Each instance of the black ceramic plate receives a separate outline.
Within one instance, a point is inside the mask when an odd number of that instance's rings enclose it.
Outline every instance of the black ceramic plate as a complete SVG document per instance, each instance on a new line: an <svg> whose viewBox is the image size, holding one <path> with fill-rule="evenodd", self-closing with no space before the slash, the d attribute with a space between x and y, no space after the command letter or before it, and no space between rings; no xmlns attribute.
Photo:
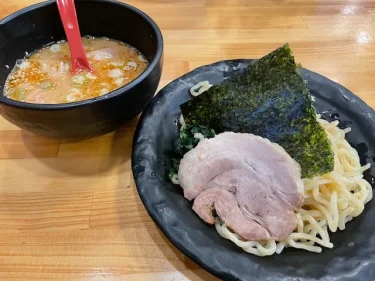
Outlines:
<svg viewBox="0 0 375 281"><path fill-rule="evenodd" d="M250 64L251 60L232 60L201 67L172 82L161 91L143 114L138 126L134 139L132 166L138 191L143 202L150 215L168 238L179 250L210 272L224 280L270 280L274 281L285 280L291 281L322 280L358 281L375 280L375 199L368 204L363 214L348 224L346 230L331 235L334 249L324 249L321 255L294 249L287 249L281 254L268 257L257 257L243 251L231 242L220 237L214 227L205 224L191 209L192 204L184 198L180 187L172 184L167 177L175 147L175 142L178 137L177 120L180 113L179 105L190 99L189 89L198 82L207 80L214 85ZM351 126L352 131L348 136L349 142L358 149L363 162L374 163L375 141L375 112L360 99L343 87L311 71L303 70L302 74L315 98L315 106L318 113L328 120L339 119L343 127ZM375 167L365 175L374 186L371 174L375 176Z"/></svg>

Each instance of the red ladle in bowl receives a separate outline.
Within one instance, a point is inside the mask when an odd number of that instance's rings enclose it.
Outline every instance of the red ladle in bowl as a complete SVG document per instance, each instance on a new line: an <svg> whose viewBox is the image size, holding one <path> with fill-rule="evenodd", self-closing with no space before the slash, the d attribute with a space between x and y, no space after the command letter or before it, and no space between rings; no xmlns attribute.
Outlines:
<svg viewBox="0 0 375 281"><path fill-rule="evenodd" d="M56 0L57 4L60 15L68 42L70 48L72 65L72 74L74 75L83 70L87 70L93 73L93 70L88 61L86 55L84 51L80 32L77 18L74 0Z"/></svg>

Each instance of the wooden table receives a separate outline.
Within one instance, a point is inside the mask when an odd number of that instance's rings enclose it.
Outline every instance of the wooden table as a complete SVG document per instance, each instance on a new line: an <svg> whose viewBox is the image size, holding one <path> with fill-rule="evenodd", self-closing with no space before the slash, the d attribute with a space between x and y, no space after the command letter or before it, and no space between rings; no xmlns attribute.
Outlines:
<svg viewBox="0 0 375 281"><path fill-rule="evenodd" d="M97 138L81 141L50 139L37 136L21 130L0 118L0 280L159 280L217 280L187 258L171 245L150 219L139 198L132 177L130 166L131 144L136 121L126 125L116 132ZM165 65L161 86L198 66L219 60L237 58L258 58L289 41L297 60L307 68L320 73L342 84L364 99L371 106L375 107L375 1L327 0L291 0L287 1L233 0L133 0L129 2L149 14L161 27L165 40ZM33 0L9 0L0 2L0 18L37 1Z"/></svg>

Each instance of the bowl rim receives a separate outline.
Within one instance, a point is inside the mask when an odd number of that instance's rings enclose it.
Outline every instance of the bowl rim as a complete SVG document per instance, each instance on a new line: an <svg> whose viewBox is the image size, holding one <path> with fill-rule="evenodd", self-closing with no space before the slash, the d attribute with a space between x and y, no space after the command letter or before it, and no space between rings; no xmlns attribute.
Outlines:
<svg viewBox="0 0 375 281"><path fill-rule="evenodd" d="M105 95L71 103L53 104L37 104L24 102L10 99L4 96L3 93L0 93L0 105L3 104L14 107L33 110L59 110L72 109L101 102L102 101L124 94L134 87L138 85L152 73L159 63L162 57L163 51L163 37L160 29L154 20L144 12L133 6L116 0L80 0L83 2L105 2L111 4L117 5L123 8L126 8L139 15L152 27L156 35L157 47L154 59L151 62L145 71L135 79L128 84ZM51 0L39 3L28 6L17 11L0 20L0 27L17 17L25 14L31 11L56 4L56 0Z"/></svg>

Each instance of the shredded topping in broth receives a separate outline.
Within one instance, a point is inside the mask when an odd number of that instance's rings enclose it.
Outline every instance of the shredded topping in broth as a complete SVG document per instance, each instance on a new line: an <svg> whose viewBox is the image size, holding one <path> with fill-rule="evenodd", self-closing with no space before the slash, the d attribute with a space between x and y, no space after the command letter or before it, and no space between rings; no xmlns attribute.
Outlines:
<svg viewBox="0 0 375 281"><path fill-rule="evenodd" d="M83 37L83 44L87 57L95 72L82 71L72 77L71 70L71 60L69 47L68 43L64 41L49 45L37 51L30 56L17 62L13 70L7 80L4 91L4 95L8 98L29 103L48 104L55 104L75 102L92 98L104 95L121 87L127 84L139 76L147 68L148 63L144 56L136 49L128 45L118 41L104 38Z"/></svg>

